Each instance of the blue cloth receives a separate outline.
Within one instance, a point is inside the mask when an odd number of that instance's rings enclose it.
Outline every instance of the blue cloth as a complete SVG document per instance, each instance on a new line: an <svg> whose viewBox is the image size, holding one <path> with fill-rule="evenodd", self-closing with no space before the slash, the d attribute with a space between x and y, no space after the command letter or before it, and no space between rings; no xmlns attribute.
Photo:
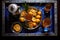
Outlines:
<svg viewBox="0 0 60 40"><path fill-rule="evenodd" d="M44 20L44 6L33 6L39 9L42 13L42 20ZM53 8L51 8L50 15L51 22L53 20L52 17L54 12ZM30 33L41 33L42 31L42 26L39 26L39 29L37 31L33 32ZM8 21L8 19L9 15L8 17L9 13L7 9L6 7L5 12L5 16ZM50 27L51 30L49 31L53 31L54 26L53 25L53 21ZM27 33L26 30L22 29L22 32L20 33ZM44 28L44 31L48 31L48 28ZM20 7L22 11L22 9L24 8ZM53 9L53 13L52 11Z"/></svg>

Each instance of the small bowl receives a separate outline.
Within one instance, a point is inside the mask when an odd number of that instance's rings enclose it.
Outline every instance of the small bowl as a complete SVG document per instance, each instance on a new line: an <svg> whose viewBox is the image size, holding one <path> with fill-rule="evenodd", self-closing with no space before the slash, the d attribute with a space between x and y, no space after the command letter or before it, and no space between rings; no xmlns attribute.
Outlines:
<svg viewBox="0 0 60 40"><path fill-rule="evenodd" d="M22 28L20 23L18 22L14 22L12 25L11 29L13 33L19 33L22 31ZM17 32L13 29L13 27L15 24L19 24L20 26L20 30Z"/></svg>

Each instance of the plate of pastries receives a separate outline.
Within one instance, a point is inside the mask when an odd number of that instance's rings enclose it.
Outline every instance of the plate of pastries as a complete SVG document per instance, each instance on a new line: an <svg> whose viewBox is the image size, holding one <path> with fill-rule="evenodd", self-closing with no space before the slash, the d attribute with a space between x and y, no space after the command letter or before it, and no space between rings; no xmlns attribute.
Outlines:
<svg viewBox="0 0 60 40"><path fill-rule="evenodd" d="M23 9L20 14L19 21L26 24L24 24L25 26L23 27L29 30L32 30L37 28L38 27L39 27L41 20L42 16L42 12L38 9L34 7L30 6L29 6L27 10Z"/></svg>

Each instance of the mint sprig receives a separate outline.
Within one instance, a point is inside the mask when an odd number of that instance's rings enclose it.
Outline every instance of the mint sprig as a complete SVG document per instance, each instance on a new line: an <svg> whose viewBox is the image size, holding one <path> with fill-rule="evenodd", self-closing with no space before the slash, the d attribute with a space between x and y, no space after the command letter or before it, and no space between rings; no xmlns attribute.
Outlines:
<svg viewBox="0 0 60 40"><path fill-rule="evenodd" d="M22 5L25 9L26 12L28 10L28 6L25 2L25 4L22 4Z"/></svg>

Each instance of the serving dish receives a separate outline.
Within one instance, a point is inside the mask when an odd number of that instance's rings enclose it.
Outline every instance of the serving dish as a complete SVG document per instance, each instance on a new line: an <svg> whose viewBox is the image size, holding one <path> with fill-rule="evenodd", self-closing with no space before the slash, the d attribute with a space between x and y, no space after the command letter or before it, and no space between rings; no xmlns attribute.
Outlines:
<svg viewBox="0 0 60 40"><path fill-rule="evenodd" d="M24 8L20 14L20 17L19 20L20 20L20 22L23 22L23 20L25 20L25 27L24 28L28 29L28 30L33 30L33 29L36 29L37 27L39 27L41 21L41 17L42 15L41 15L42 13L41 13L41 10L38 16L38 13L36 13L35 12L33 13L31 12L31 9L33 11L37 10L38 11L38 9L34 7L31 7L30 5L27 11L25 11ZM25 12L27 14L23 15L23 12ZM30 14L29 12L31 12ZM30 24L30 27L29 27ZM31 24L33 24L31 25ZM35 27L35 26L37 26ZM29 11L30 10L30 11ZM36 19L37 18L37 19ZM37 22L37 23L36 22ZM28 24L29 23L29 24Z"/></svg>
<svg viewBox="0 0 60 40"><path fill-rule="evenodd" d="M11 3L7 2L6 3L3 3L3 5L4 6L3 9L5 9L5 10L3 10L4 12L3 12L4 15L3 15L3 20L5 20L5 21L3 21L3 23L4 24L2 28L2 30L5 30L1 33L7 36L10 35L10 36L41 36L41 35L44 35L45 33L41 31L44 31L44 30L49 30L49 32L47 32L49 35L57 35L57 34L55 34L57 29L56 29L56 25L55 24L56 24L56 20L55 19L56 19L56 16L55 17L57 10L53 10L57 8L55 7L57 2L56 1L48 1L47 3L46 1L33 2L33 3L29 3L28 1L27 4L36 8L42 12L42 15L41 16L42 16L42 18L41 21L43 21L45 19L45 16L44 16L44 8L45 8L45 4L51 3L52 4L52 8L50 9L50 20L51 20L51 24L49 25L49 27L46 28L46 29L42 29L45 28L45 27L42 26L42 22L39 23L38 26L36 26L36 28L33 29L25 28L27 26L25 25L26 23L23 22L20 22L19 18L21 13L17 14L17 15L14 15L8 11L8 7L10 4L15 4L16 3L18 6L21 6L19 8L22 13L22 10L24 10L24 7L22 7L22 4L25 4L25 3L23 3L23 2L21 3L20 1L19 2L14 2L12 3L12 1L10 1ZM17 22L17 21L22 24L22 30L17 34L10 29L12 25L14 22ZM26 22L31 20L28 20ZM4 31L6 34L4 34ZM6 16L4 17L4 16ZM18 12L17 12L18 13ZM26 20L26 19L25 19Z"/></svg>

